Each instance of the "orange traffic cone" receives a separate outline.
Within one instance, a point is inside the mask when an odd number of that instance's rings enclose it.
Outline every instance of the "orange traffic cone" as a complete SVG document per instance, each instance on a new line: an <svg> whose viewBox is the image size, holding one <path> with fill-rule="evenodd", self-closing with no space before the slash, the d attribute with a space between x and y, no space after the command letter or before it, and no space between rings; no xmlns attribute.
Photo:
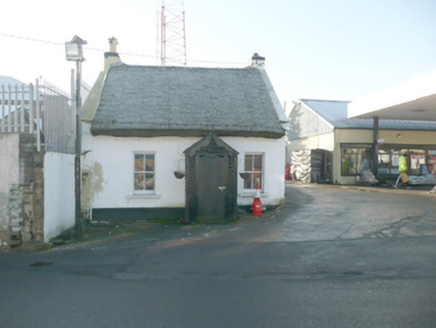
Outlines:
<svg viewBox="0 0 436 328"><path fill-rule="evenodd" d="M258 183L255 196L253 202L253 214L254 216L258 216L262 215L262 203L260 197L260 184Z"/></svg>

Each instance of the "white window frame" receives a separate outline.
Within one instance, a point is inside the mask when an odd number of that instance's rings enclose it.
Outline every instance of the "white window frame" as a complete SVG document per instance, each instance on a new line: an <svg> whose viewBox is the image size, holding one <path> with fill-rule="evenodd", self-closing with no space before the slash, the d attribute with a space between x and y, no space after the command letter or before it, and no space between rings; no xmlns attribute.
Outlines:
<svg viewBox="0 0 436 328"><path fill-rule="evenodd" d="M132 176L132 180L133 184L132 186L133 194L136 195L154 195L156 192L156 152L150 151L134 151L133 154L133 162L131 167L133 172L131 176ZM152 173L154 174L154 185L152 190L136 190L135 187L135 177L138 172L143 174ZM145 168L144 171L136 171L135 163L135 159L136 155L144 155L144 157L147 155L153 155L154 157L154 171L147 171Z"/></svg>
<svg viewBox="0 0 436 328"><path fill-rule="evenodd" d="M244 167L244 172L247 173L259 172L261 173L260 190L262 192L264 192L265 172L265 153L263 152L246 152L244 155L244 164L243 169ZM246 156L253 156L253 160L255 155L259 155L262 156L262 170L260 171L255 171L253 170L254 160L252 162L252 166L251 170L245 170L246 160ZM244 180L243 187L244 192L255 192L256 188L253 186L253 188L246 188L245 186L245 182ZM250 174L251 184L253 185L253 178L252 174Z"/></svg>

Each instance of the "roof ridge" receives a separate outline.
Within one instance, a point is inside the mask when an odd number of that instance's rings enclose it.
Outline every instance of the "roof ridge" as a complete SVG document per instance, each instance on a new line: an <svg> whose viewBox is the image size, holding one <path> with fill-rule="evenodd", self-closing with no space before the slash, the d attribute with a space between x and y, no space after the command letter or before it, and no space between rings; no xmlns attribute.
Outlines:
<svg viewBox="0 0 436 328"><path fill-rule="evenodd" d="M311 101L328 102L344 102L348 103L352 101L350 100L334 100L318 99L304 98L300 98L301 101Z"/></svg>
<svg viewBox="0 0 436 328"><path fill-rule="evenodd" d="M138 68L151 69L149 68L166 69L190 69L211 70L249 70L258 71L258 69L249 66L245 67L200 67L194 66L196 67L182 66L171 66L149 65L142 65L136 64L132 65L121 62L116 65L111 66L111 68L117 67Z"/></svg>

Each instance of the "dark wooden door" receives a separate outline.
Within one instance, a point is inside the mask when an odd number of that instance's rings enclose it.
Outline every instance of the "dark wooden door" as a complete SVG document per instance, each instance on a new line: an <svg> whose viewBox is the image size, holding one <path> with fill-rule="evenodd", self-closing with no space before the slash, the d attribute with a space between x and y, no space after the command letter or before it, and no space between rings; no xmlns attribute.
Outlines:
<svg viewBox="0 0 436 328"><path fill-rule="evenodd" d="M211 223L216 222L222 222L226 220L226 206L228 182L228 166L229 160L227 154L202 154L200 153L197 158L197 180L198 202L197 217L199 222L207 222Z"/></svg>
<svg viewBox="0 0 436 328"><path fill-rule="evenodd" d="M221 223L234 219L237 211L237 162L238 152L223 141L213 132L203 138L184 151L186 162L185 170L186 174L185 191L186 198L185 219L191 223Z"/></svg>

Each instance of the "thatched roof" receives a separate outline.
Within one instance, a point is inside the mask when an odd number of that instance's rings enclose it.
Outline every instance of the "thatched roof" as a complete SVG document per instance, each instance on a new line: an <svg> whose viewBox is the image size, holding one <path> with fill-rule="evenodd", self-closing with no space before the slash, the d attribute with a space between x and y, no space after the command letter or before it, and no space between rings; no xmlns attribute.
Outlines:
<svg viewBox="0 0 436 328"><path fill-rule="evenodd" d="M284 134L278 114L277 102L273 101L275 96L265 72L255 68L233 69L211 68L134 66L121 65L110 67L103 88L100 103L91 125L92 135L129 136L203 136L212 131L221 136L233 136L281 138Z"/></svg>

